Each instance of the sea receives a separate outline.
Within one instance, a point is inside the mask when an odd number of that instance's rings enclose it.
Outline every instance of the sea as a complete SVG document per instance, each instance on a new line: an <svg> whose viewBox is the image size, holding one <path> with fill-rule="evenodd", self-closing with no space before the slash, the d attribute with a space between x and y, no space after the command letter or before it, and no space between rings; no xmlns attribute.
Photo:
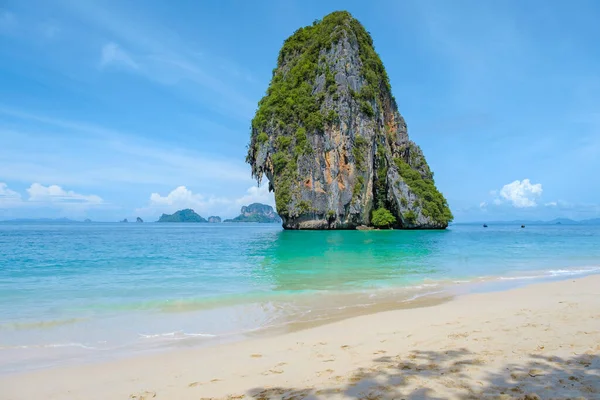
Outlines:
<svg viewBox="0 0 600 400"><path fill-rule="evenodd" d="M479 224L456 224L443 231L284 231L278 224L41 223L0 222L0 375L71 364L93 362L176 348L207 346L264 335L301 329L362 314L391 309L423 306L471 292L500 290L536 282L579 277L600 272L600 226L546 225L491 224L486 228Z"/></svg>

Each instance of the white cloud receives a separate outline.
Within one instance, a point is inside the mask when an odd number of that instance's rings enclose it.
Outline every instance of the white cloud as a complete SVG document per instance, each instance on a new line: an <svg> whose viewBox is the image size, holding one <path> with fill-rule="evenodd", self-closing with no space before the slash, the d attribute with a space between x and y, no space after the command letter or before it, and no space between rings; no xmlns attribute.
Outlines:
<svg viewBox="0 0 600 400"><path fill-rule="evenodd" d="M484 202L481 202L479 206L481 209L485 209L487 206L487 202L483 201Z"/></svg>
<svg viewBox="0 0 600 400"><path fill-rule="evenodd" d="M11 207L20 205L22 203L21 194L8 188L7 184L3 182L0 182L0 208L5 207Z"/></svg>
<svg viewBox="0 0 600 400"><path fill-rule="evenodd" d="M91 207L102 206L106 205L102 198L96 195L83 195L70 190L66 190L57 185L53 185L45 186L38 183L34 183L26 190L29 196L27 200L23 199L21 194L13 190L9 189L6 183L0 182L0 209L6 209L10 208L17 209L21 208L30 210L36 208L57 208L66 211L83 211Z"/></svg>
<svg viewBox="0 0 600 400"><path fill-rule="evenodd" d="M165 206L169 208L200 208L205 206L207 202L203 196L199 194L195 194L184 186L180 186L173 190L166 196L162 196L158 193L152 193L150 197L150 207L161 207Z"/></svg>
<svg viewBox="0 0 600 400"><path fill-rule="evenodd" d="M168 22L159 24L139 17L144 14L127 10L125 5L118 2L109 5L92 2L73 1L62 4L72 13L75 13L89 24L90 28L95 27L111 35L111 39L118 43L126 43L128 47L126 55L141 75L156 83L171 85L178 82L187 91L191 85L198 85L202 90L193 90L195 99L229 118L233 116L245 121L253 115L256 107L256 101L245 89L250 81L245 77L250 75L243 66L228 62L226 70L222 69L225 61L215 56L202 55L197 43L197 38L187 38L183 35L172 33L177 31L176 26L169 26ZM133 68L130 62L121 65ZM124 50L113 44L113 49ZM110 46L106 49L113 51Z"/></svg>
<svg viewBox="0 0 600 400"><path fill-rule="evenodd" d="M261 186L254 186L249 188L244 196L235 200L235 203L240 206L247 205L255 202L260 203L267 204L275 207L274 198L273 193L270 193L268 189L268 184L264 184Z"/></svg>
<svg viewBox="0 0 600 400"><path fill-rule="evenodd" d="M126 51L121 48L118 44L112 42L105 44L102 48L100 66L103 68L113 65L114 66L122 66L127 67L133 69L139 69L138 65Z"/></svg>
<svg viewBox="0 0 600 400"><path fill-rule="evenodd" d="M192 191L185 186L179 186L164 196L159 193L152 193L146 207L136 209L136 213L147 216L150 215L157 215L161 213L171 213L181 209L191 208L200 215L204 216L217 215L226 217L238 215L242 206L257 202L274 206L274 199L273 194L268 192L268 186L264 185L260 187L254 186L247 189L246 194L238 198L231 198L211 196L206 196Z"/></svg>
<svg viewBox="0 0 600 400"><path fill-rule="evenodd" d="M28 201L32 202L48 204L67 203L76 204L97 205L103 203L103 199L96 195L85 195L77 193L73 191L67 191L56 185L45 186L38 183L33 183L27 190L29 197Z"/></svg>
<svg viewBox="0 0 600 400"><path fill-rule="evenodd" d="M515 208L524 208L537 206L536 199L540 197L543 191L541 183L532 184L529 179L523 179L522 181L516 180L514 182L504 185L502 189L499 192L500 198L495 200L496 205L496 200L504 201L511 203Z"/></svg>
<svg viewBox="0 0 600 400"><path fill-rule="evenodd" d="M558 205L556 201L552 201L552 202L545 203L544 205L550 207L556 207Z"/></svg>
<svg viewBox="0 0 600 400"><path fill-rule="evenodd" d="M140 185L152 185L148 191L155 187L173 187L182 182L198 182L207 187L226 184L224 190L241 192L252 184L248 167L241 158L234 158L208 152L199 152L191 148L179 148L172 142L151 140L141 136L85 122L59 119L3 108L0 103L0 117L5 114L20 121L26 128L9 129L0 125L2 172L1 180L23 182L50 182L64 186L92 185L96 186L121 184ZM233 134L215 125L209 125L212 134L225 136ZM22 157L26 153L34 153L36 157ZM30 124L41 125L41 128L28 128ZM228 184L238 185L235 189Z"/></svg>

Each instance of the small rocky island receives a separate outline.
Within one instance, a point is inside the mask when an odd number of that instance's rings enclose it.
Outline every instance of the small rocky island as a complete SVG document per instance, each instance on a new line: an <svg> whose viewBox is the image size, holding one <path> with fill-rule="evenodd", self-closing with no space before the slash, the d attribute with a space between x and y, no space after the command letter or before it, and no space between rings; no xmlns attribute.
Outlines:
<svg viewBox="0 0 600 400"><path fill-rule="evenodd" d="M445 229L453 217L446 200L434 185L434 176L419 146L409 139L406 124L398 109L385 68L374 48L372 38L362 25L346 11L332 13L306 27L299 29L284 42L267 93L260 101L251 126L251 138L246 159L259 183L266 175L270 191L274 191L277 211L286 229L354 229L360 226L390 227L404 229Z"/></svg>
<svg viewBox="0 0 600 400"><path fill-rule="evenodd" d="M208 221L197 214L194 210L190 209L186 209L180 210L172 214L162 214L157 222L174 222L197 223L205 223Z"/></svg>
<svg viewBox="0 0 600 400"><path fill-rule="evenodd" d="M144 222L142 218L138 217L136 219L136 223L142 223Z"/></svg>
<svg viewBox="0 0 600 400"><path fill-rule="evenodd" d="M208 222L211 223L221 223L222 221L220 217L218 216L211 216L208 218Z"/></svg>
<svg viewBox="0 0 600 400"><path fill-rule="evenodd" d="M259 203L254 203L247 206L243 206L241 209L241 214L233 219L228 219L223 222L244 222L267 223L281 223L282 221L280 217L275 212L271 206Z"/></svg>

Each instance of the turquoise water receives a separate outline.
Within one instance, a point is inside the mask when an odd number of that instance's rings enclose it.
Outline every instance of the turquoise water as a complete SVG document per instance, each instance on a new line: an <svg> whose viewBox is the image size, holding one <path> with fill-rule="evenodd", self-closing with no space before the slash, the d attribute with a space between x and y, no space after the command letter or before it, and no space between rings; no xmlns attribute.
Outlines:
<svg viewBox="0 0 600 400"><path fill-rule="evenodd" d="M65 362L83 361L133 352L158 350L175 346L194 346L234 339L264 329L343 317L350 310L368 307L382 302L394 304L406 303L423 296L446 292L469 282L500 281L523 281L600 272L600 226L505 226L455 225L444 231L283 231L278 225L262 224L66 224L0 223L0 373L50 366Z"/></svg>

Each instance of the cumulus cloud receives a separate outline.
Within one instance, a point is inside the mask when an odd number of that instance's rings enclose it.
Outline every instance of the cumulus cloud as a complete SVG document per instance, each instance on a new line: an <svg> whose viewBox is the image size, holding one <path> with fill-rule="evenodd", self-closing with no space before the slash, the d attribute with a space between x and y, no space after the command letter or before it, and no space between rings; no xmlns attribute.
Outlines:
<svg viewBox="0 0 600 400"><path fill-rule="evenodd" d="M36 208L57 208L66 211L82 211L91 207L104 206L105 202L102 198L96 195L88 195L80 194L70 190L66 190L56 185L45 186L38 183L34 183L25 191L29 194L26 201L20 193L10 189L6 183L0 182L0 209L6 209L10 208L17 209L22 208L30 210Z"/></svg>
<svg viewBox="0 0 600 400"><path fill-rule="evenodd" d="M495 204L506 202L517 208L521 208L536 207L537 205L536 199L540 197L543 191L542 184L538 183L536 184L532 184L529 179L523 179L522 181L516 180L514 182L504 185L499 192L499 198L495 199Z"/></svg>
<svg viewBox="0 0 600 400"><path fill-rule="evenodd" d="M22 201L21 194L8 188L7 184L3 182L0 182L0 207L3 207L19 205Z"/></svg>
<svg viewBox="0 0 600 400"><path fill-rule="evenodd" d="M232 198L209 196L194 192L185 186L179 186L164 196L159 193L152 193L147 206L136 210L137 213L143 215L154 215L162 213L170 213L182 209L190 208L204 216L214 215L229 216L233 216L239 213L241 206L250 204L256 202L274 206L274 201L273 194L268 192L268 186L264 185L260 187L256 186L249 187L244 195L236 198Z"/></svg>
<svg viewBox="0 0 600 400"><path fill-rule="evenodd" d="M235 200L235 203L240 206L250 204L256 202L270 205L274 207L275 206L273 194L268 191L268 185L263 185L261 186L254 186L249 188L244 196Z"/></svg>
<svg viewBox="0 0 600 400"><path fill-rule="evenodd" d="M85 195L70 191L65 190L57 185L44 186L38 183L33 183L27 190L29 197L28 201L33 202L50 204L63 203L69 203L82 204L95 205L103 203L103 199L96 195Z"/></svg>
<svg viewBox="0 0 600 400"><path fill-rule="evenodd" d="M110 66L117 66L126 67L132 69L139 69L138 65L126 51L121 48L118 44L112 42L105 44L102 48L100 66L103 68Z"/></svg>
<svg viewBox="0 0 600 400"><path fill-rule="evenodd" d="M179 186L165 196L162 196L158 193L151 193L149 206L172 208L197 208L204 207L210 200L205 199L201 194L195 194L185 186Z"/></svg>

